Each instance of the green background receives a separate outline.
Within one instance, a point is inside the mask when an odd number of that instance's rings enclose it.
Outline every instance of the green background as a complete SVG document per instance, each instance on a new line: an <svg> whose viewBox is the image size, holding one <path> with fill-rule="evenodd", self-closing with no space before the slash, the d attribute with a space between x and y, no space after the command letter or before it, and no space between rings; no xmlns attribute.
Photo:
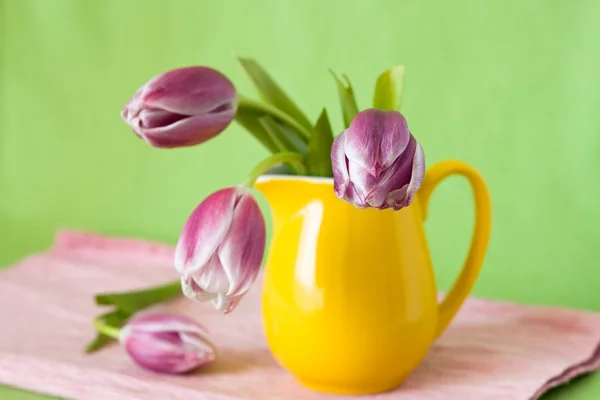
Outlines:
<svg viewBox="0 0 600 400"><path fill-rule="evenodd" d="M423 146L428 164L450 158L465 160L481 171L490 186L493 203L493 230L486 264L474 291L475 295L535 304L551 304L600 311L600 271L599 267L600 209L596 204L600 193L600 45L600 1L508 0L504 1L294 0L232 1L68 0L0 0L0 265L7 265L32 252L48 248L58 227L90 230L106 234L140 237L174 243L189 212L211 191L240 182L252 166L268 153L236 124L217 138L197 148L159 151L139 140L120 119L119 110L137 88L158 73L180 66L202 64L221 69L247 96L256 94L234 58L235 54L256 58L315 120L322 106L327 106L339 132L341 124L335 89L327 68L350 75L362 108L369 107L376 75L399 62L407 66L403 110L413 133ZM467 250L472 222L472 205L467 184L459 178L444 183L434 195L427 230L441 290L449 287ZM600 375L593 375L552 393L544 399L587 399L600 397ZM39 399L37 395L0 387L0 399Z"/></svg>

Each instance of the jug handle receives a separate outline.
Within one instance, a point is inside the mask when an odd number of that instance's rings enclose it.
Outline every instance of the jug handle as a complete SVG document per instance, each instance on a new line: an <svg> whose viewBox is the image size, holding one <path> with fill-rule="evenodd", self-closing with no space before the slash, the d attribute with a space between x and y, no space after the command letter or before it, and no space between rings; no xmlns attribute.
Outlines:
<svg viewBox="0 0 600 400"><path fill-rule="evenodd" d="M477 278L483 262L489 240L491 224L491 205L490 198L486 183L478 171L469 165L460 161L451 160L439 162L427 170L424 180L417 196L422 213L423 220L426 220L430 196L439 183L451 175L460 175L467 178L472 188L475 201L475 218L474 229L469 251L465 262L458 278L439 306L438 313L438 323L435 336L437 337L443 333L469 294Z"/></svg>

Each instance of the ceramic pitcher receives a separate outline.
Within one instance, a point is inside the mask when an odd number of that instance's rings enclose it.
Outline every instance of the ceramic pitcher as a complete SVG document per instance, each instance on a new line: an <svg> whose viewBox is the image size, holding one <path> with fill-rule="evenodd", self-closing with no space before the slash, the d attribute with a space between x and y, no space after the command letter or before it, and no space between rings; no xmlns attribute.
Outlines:
<svg viewBox="0 0 600 400"><path fill-rule="evenodd" d="M334 196L333 179L283 176L262 176L257 184L257 189L265 195L270 205L273 219L273 235L266 267L262 307L265 336L275 359L302 384L317 391L341 394L366 394L387 391L400 385L406 377L423 359L432 343L446 328L471 290L483 261L490 233L490 201L485 183L479 173L467 164L456 161L446 161L430 167L412 205L399 211L386 210L358 209ZM423 226L427 213L428 202L434 188L444 179L453 174L463 175L470 182L475 199L475 227L470 249L459 277L441 305L436 302L436 286Z"/></svg>

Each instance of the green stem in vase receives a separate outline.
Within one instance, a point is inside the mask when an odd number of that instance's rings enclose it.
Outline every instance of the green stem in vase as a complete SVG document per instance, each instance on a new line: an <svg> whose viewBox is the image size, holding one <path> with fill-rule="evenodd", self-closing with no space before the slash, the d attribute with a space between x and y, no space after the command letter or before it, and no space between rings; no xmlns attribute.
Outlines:
<svg viewBox="0 0 600 400"><path fill-rule="evenodd" d="M280 152L269 157L260 162L250 173L243 184L248 187L252 187L258 178L276 165L283 163L290 163L296 165L301 175L305 175L306 170L303 162L304 158L300 153L292 152Z"/></svg>
<svg viewBox="0 0 600 400"><path fill-rule="evenodd" d="M109 325L104 322L99 318L98 318L94 320L94 325L99 333L100 333L111 338L119 340L120 336L120 332L121 332L120 328L114 327Z"/></svg>
<svg viewBox="0 0 600 400"><path fill-rule="evenodd" d="M238 108L249 109L255 110L270 116L286 124L299 134L302 139L307 142L311 135L309 131L290 116L276 107L269 104L252 100L239 95L238 98Z"/></svg>

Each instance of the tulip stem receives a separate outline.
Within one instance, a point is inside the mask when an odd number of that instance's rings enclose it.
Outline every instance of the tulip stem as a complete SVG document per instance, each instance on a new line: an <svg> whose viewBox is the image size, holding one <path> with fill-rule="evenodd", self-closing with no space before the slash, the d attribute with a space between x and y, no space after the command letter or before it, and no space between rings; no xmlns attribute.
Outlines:
<svg viewBox="0 0 600 400"><path fill-rule="evenodd" d="M104 335L115 339L119 339L121 330L118 328L108 325L99 318L95 318L97 319L94 319L94 325L98 331L100 333Z"/></svg>
<svg viewBox="0 0 600 400"><path fill-rule="evenodd" d="M279 152L265 159L258 164L256 166L250 173L247 178L242 184L248 187L253 187L257 179L262 175L275 166L281 163L291 163L297 166L300 174L303 175L307 172L303 162L304 160L303 156L299 153L295 152Z"/></svg>

